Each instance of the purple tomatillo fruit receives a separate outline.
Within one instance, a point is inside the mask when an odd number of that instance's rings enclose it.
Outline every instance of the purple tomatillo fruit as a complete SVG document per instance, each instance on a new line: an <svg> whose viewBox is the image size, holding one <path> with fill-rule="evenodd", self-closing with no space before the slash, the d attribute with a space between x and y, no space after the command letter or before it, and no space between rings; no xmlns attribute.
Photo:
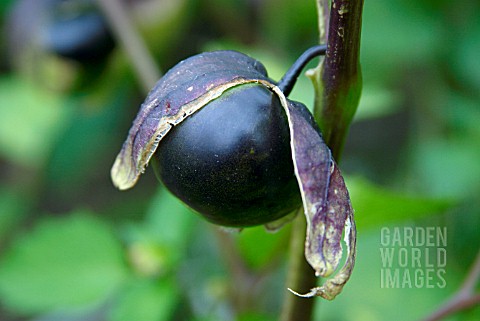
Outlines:
<svg viewBox="0 0 480 321"><path fill-rule="evenodd" d="M302 208L307 221L305 257L318 276L328 277L336 270L342 257L342 234L346 244L347 258L342 268L322 285L302 296L321 296L330 300L340 293L351 274L355 262L356 244L356 230L349 195L342 176L311 114L304 105L287 98L302 69L312 58L325 53L325 46L315 46L305 52L278 83L268 78L265 67L255 59L235 51L206 52L189 58L176 65L159 80L142 105L125 142L110 172L114 185L122 190L133 187L150 162L157 176L167 189L188 206L214 224L240 228L262 224L269 228L278 226Z"/></svg>

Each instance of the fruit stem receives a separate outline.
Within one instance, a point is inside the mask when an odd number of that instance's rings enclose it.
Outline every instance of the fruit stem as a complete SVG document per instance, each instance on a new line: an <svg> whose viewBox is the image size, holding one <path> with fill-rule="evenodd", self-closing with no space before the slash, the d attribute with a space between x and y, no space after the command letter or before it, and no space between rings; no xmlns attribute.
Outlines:
<svg viewBox="0 0 480 321"><path fill-rule="evenodd" d="M326 43L322 45L317 45L310 48L305 51L294 63L288 70L282 78L278 83L278 86L287 97L290 94L299 76L305 66L313 59L321 55L325 54L327 47Z"/></svg>

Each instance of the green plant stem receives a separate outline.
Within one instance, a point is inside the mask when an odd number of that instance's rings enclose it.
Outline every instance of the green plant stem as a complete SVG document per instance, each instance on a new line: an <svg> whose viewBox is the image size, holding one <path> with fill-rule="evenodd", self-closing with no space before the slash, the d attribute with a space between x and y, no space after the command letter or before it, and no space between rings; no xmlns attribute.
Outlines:
<svg viewBox="0 0 480 321"><path fill-rule="evenodd" d="M316 286L317 280L314 270L307 262L304 255L305 249L306 221L303 213L298 213L297 217L294 219L292 228L289 251L291 257L289 262L286 286L300 293L307 293L312 288ZM288 293L286 294L281 317L281 321L303 320L307 321L312 319L315 299L307 299ZM304 211L301 208L300 212Z"/></svg>
<svg viewBox="0 0 480 321"><path fill-rule="evenodd" d="M309 73L314 85L315 95L314 115L322 130L326 144L330 147L333 156L338 163L350 124L358 105L361 89L361 75L359 61L359 56L361 25L361 17L363 6L363 0L339 1L333 0L329 16L326 6L328 1L317 0L317 5L320 33L320 44L327 36L327 50L325 58L314 71ZM306 222L301 214L296 218L292 231L290 250L291 256L288 269L287 286L300 293L305 293L316 286L317 280L312 269L305 260L304 251ZM300 320L307 321L312 319L315 300L297 297L293 295L288 295L285 300L281 320L286 321ZM328 32L324 29L328 25Z"/></svg>
<svg viewBox="0 0 480 321"><path fill-rule="evenodd" d="M315 89L314 115L321 128L326 143L330 148L334 157L338 163L349 127L357 108L362 86L359 56L363 0L333 0L330 13L326 55L324 61L309 76L313 81Z"/></svg>

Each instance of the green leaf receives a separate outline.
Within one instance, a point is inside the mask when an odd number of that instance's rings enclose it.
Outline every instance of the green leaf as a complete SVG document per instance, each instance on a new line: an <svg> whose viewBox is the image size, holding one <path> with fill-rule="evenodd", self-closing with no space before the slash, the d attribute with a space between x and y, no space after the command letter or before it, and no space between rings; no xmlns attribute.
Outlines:
<svg viewBox="0 0 480 321"><path fill-rule="evenodd" d="M0 79L0 124L0 155L4 156L11 161L18 163L22 165L35 168L42 166L58 135L69 117L70 111L63 103L60 97L53 94L45 90L41 90L26 82L12 77Z"/></svg>
<svg viewBox="0 0 480 321"><path fill-rule="evenodd" d="M358 177L350 177L346 179L356 217L357 226L361 229L366 228L370 228L387 224L393 222L422 218L431 215L443 213L456 204L452 199L431 198L402 194L384 189L369 182L365 179Z"/></svg>
<svg viewBox="0 0 480 321"><path fill-rule="evenodd" d="M271 317L273 316L268 316L263 314L255 313L248 313L241 315L238 320L239 321L271 321L276 320L278 319Z"/></svg>
<svg viewBox="0 0 480 321"><path fill-rule="evenodd" d="M372 85L365 85L362 90L362 94L360 98L358 109L354 117L355 121L382 117L393 113L399 110L398 106L400 105L402 99L399 92L378 86Z"/></svg>
<svg viewBox="0 0 480 321"><path fill-rule="evenodd" d="M5 0L0 3L0 15L1 19L5 19L3 18L5 14L13 2L13 0Z"/></svg>
<svg viewBox="0 0 480 321"><path fill-rule="evenodd" d="M63 195L65 190L71 193L71 189L83 190L89 182L93 175L99 171L109 171L104 166L110 166L112 155L117 148L120 123L121 119L120 115L127 113L127 108L131 107L132 88L122 78L111 84L110 92L105 92L96 96L82 96L72 97L69 101L72 107L70 120L60 134L49 154L48 162L45 169L45 175L50 184L54 186L62 197L70 195Z"/></svg>
<svg viewBox="0 0 480 321"><path fill-rule="evenodd" d="M427 141L420 141L414 152L411 164L413 174L420 188L431 195L443 197L461 198L476 197L480 188L480 144L478 140L472 139L468 136L464 138L440 139L431 139ZM475 113L470 116L475 117Z"/></svg>
<svg viewBox="0 0 480 321"><path fill-rule="evenodd" d="M137 281L120 296L119 300L113 308L109 318L110 321L155 321L172 320L172 315L177 304L179 297L178 292L173 283L166 279L162 279L154 282L150 280L146 280L142 282Z"/></svg>
<svg viewBox="0 0 480 321"><path fill-rule="evenodd" d="M146 219L146 224L149 230L159 243L168 244L173 247L180 248L185 247L187 242L189 233L193 225L194 216L195 214L176 198L165 189L161 189L152 200L150 208L147 210Z"/></svg>
<svg viewBox="0 0 480 321"><path fill-rule="evenodd" d="M361 58L363 66L374 66L363 70L365 82L375 79L376 82L388 80L398 80L399 75L409 66L420 66L424 67L432 60L443 45L445 39L437 13L430 6L426 7L430 10L428 15L421 14L419 10L408 7L407 1L365 1L362 23L362 33ZM399 24L403 28L398 28Z"/></svg>
<svg viewBox="0 0 480 321"><path fill-rule="evenodd" d="M150 205L147 211L145 221L141 224L134 224L127 226L125 235L130 244L129 249L130 257L134 266L136 271L143 275L155 276L175 268L185 255L193 226L195 215L176 198L164 189L161 189L151 200Z"/></svg>
<svg viewBox="0 0 480 321"><path fill-rule="evenodd" d="M29 196L25 197L25 190L22 194L13 190L9 190L2 188L0 190L0 240L7 234L12 232L15 226L25 217L30 201Z"/></svg>
<svg viewBox="0 0 480 321"><path fill-rule="evenodd" d="M20 313L26 314L50 311L54 309L67 309L88 307L102 302L122 283L126 275L121 245L115 237L110 228L103 222L86 212L77 212L67 217L59 218L49 218L42 221L30 232L21 236L14 240L12 246L8 249L0 262L0 299L9 308Z"/></svg>
<svg viewBox="0 0 480 321"><path fill-rule="evenodd" d="M251 267L257 269L261 268L270 263L281 254L285 254L285 249L288 245L289 234L291 225L290 223L275 233L268 233L263 226L252 227L244 230L238 235L238 242L239 250L246 263Z"/></svg>

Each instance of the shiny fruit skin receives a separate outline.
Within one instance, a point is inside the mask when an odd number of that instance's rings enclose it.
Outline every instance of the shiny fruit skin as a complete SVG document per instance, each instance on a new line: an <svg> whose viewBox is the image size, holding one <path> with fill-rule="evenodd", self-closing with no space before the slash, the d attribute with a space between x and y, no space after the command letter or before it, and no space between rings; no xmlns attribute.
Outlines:
<svg viewBox="0 0 480 321"><path fill-rule="evenodd" d="M186 204L213 223L226 226L239 227L259 225L276 220L290 213L301 205L300 194L294 172L291 153L289 128L286 116L277 97L262 85L240 85L229 90L175 127L160 142L151 162L158 178L169 190Z"/></svg>

